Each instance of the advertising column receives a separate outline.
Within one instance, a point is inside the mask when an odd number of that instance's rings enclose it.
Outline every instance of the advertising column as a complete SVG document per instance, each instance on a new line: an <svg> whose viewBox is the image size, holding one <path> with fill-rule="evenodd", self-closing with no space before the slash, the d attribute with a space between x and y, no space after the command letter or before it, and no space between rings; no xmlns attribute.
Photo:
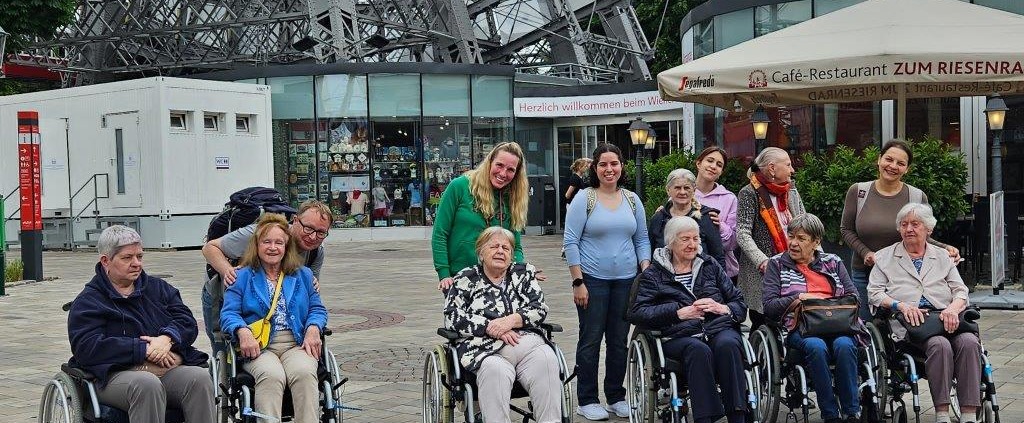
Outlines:
<svg viewBox="0 0 1024 423"><path fill-rule="evenodd" d="M18 111L18 162L21 230L20 235L22 258L24 265L23 279L32 280L42 280L42 233L41 204L40 151L40 138L38 113L34 111Z"/></svg>

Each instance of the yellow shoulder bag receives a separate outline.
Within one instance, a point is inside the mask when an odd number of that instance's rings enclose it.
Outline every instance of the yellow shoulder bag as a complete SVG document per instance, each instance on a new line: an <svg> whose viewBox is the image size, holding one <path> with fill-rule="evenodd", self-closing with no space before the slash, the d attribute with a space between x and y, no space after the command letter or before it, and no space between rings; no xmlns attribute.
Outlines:
<svg viewBox="0 0 1024 423"><path fill-rule="evenodd" d="M249 324L248 326L254 337L258 342L261 349L267 348L270 339L269 339L272 327L271 318L276 309L276 305L283 283L284 275L282 271L279 276L277 284L270 307L268 314L264 318Z"/></svg>

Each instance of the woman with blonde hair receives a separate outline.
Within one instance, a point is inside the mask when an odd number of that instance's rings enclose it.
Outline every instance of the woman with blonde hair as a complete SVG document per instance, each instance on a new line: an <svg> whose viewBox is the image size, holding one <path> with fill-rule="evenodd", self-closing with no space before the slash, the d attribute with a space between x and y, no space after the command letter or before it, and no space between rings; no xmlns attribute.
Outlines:
<svg viewBox="0 0 1024 423"><path fill-rule="evenodd" d="M321 334L327 322L327 314L319 295L314 288L312 271L304 265L297 251L296 240L290 236L288 222L282 215L266 213L259 220L254 234L241 260L236 282L225 291L221 320L222 331L237 342L244 361L243 368L255 378L255 411L280 420L284 390L287 385L291 392L296 423L313 423L319 420L318 408L317 367L322 345ZM261 345L249 324L267 318L270 332L266 345Z"/></svg>
<svg viewBox="0 0 1024 423"><path fill-rule="evenodd" d="M475 250L475 242L484 229L491 226L500 226L513 232L515 236L514 262L523 262L521 234L526 225L526 216L528 196L528 186L524 153L519 144L512 142L503 142L496 145L476 168L452 180L443 193L436 213L432 236L433 263L439 279L438 290L447 290L453 282L453 277L459 270L477 264L478 260Z"/></svg>
<svg viewBox="0 0 1024 423"><path fill-rule="evenodd" d="M574 161L570 168L571 172L569 179L568 187L565 194L566 206L571 203L576 194L577 194L583 189L587 187L586 174L592 160L589 158L583 157Z"/></svg>

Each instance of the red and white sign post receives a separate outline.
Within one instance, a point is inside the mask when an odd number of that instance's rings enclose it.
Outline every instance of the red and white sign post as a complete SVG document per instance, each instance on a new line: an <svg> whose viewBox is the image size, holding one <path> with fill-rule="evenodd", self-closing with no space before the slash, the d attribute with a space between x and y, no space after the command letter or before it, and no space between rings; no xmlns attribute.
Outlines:
<svg viewBox="0 0 1024 423"><path fill-rule="evenodd" d="M24 279L42 280L42 222L40 152L40 138L38 113L34 111L19 111L17 115L18 119L18 161L21 231L20 235L22 258L24 265Z"/></svg>

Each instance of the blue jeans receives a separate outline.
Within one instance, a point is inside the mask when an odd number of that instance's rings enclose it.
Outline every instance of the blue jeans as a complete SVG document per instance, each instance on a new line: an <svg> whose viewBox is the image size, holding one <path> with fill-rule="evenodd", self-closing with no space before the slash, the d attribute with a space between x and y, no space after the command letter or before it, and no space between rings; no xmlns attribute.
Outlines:
<svg viewBox="0 0 1024 423"><path fill-rule="evenodd" d="M589 296L587 309L576 306L580 322L579 337L576 355L578 404L581 406L599 403L597 379L601 342L603 337L606 345L606 353L604 391L608 405L625 400L626 391L623 385L626 369L629 324L624 320L630 288L634 278L614 280L597 279L584 274L583 278Z"/></svg>
<svg viewBox="0 0 1024 423"><path fill-rule="evenodd" d="M835 338L831 342L831 348L826 340L817 337L803 338L795 331L789 334L786 342L789 347L803 352L807 375L816 394L822 418L826 420L840 417L840 410L833 387L833 376L829 368L829 361L835 362L836 391L843 406L843 414L847 416L857 416L860 412L858 389L858 359L856 343L853 338L845 336Z"/></svg>
<svg viewBox="0 0 1024 423"><path fill-rule="evenodd" d="M202 303L202 308L205 331L210 340L211 349L214 356L219 351L224 349L223 343L216 342L214 336L213 329L214 331L213 304L214 300L204 284L201 297ZM219 327L219 324L215 326Z"/></svg>
<svg viewBox="0 0 1024 423"><path fill-rule="evenodd" d="M858 292L859 302L859 314L861 319L865 322L871 321L871 314L869 308L867 289L871 268L861 270L854 268L851 271L851 279Z"/></svg>

